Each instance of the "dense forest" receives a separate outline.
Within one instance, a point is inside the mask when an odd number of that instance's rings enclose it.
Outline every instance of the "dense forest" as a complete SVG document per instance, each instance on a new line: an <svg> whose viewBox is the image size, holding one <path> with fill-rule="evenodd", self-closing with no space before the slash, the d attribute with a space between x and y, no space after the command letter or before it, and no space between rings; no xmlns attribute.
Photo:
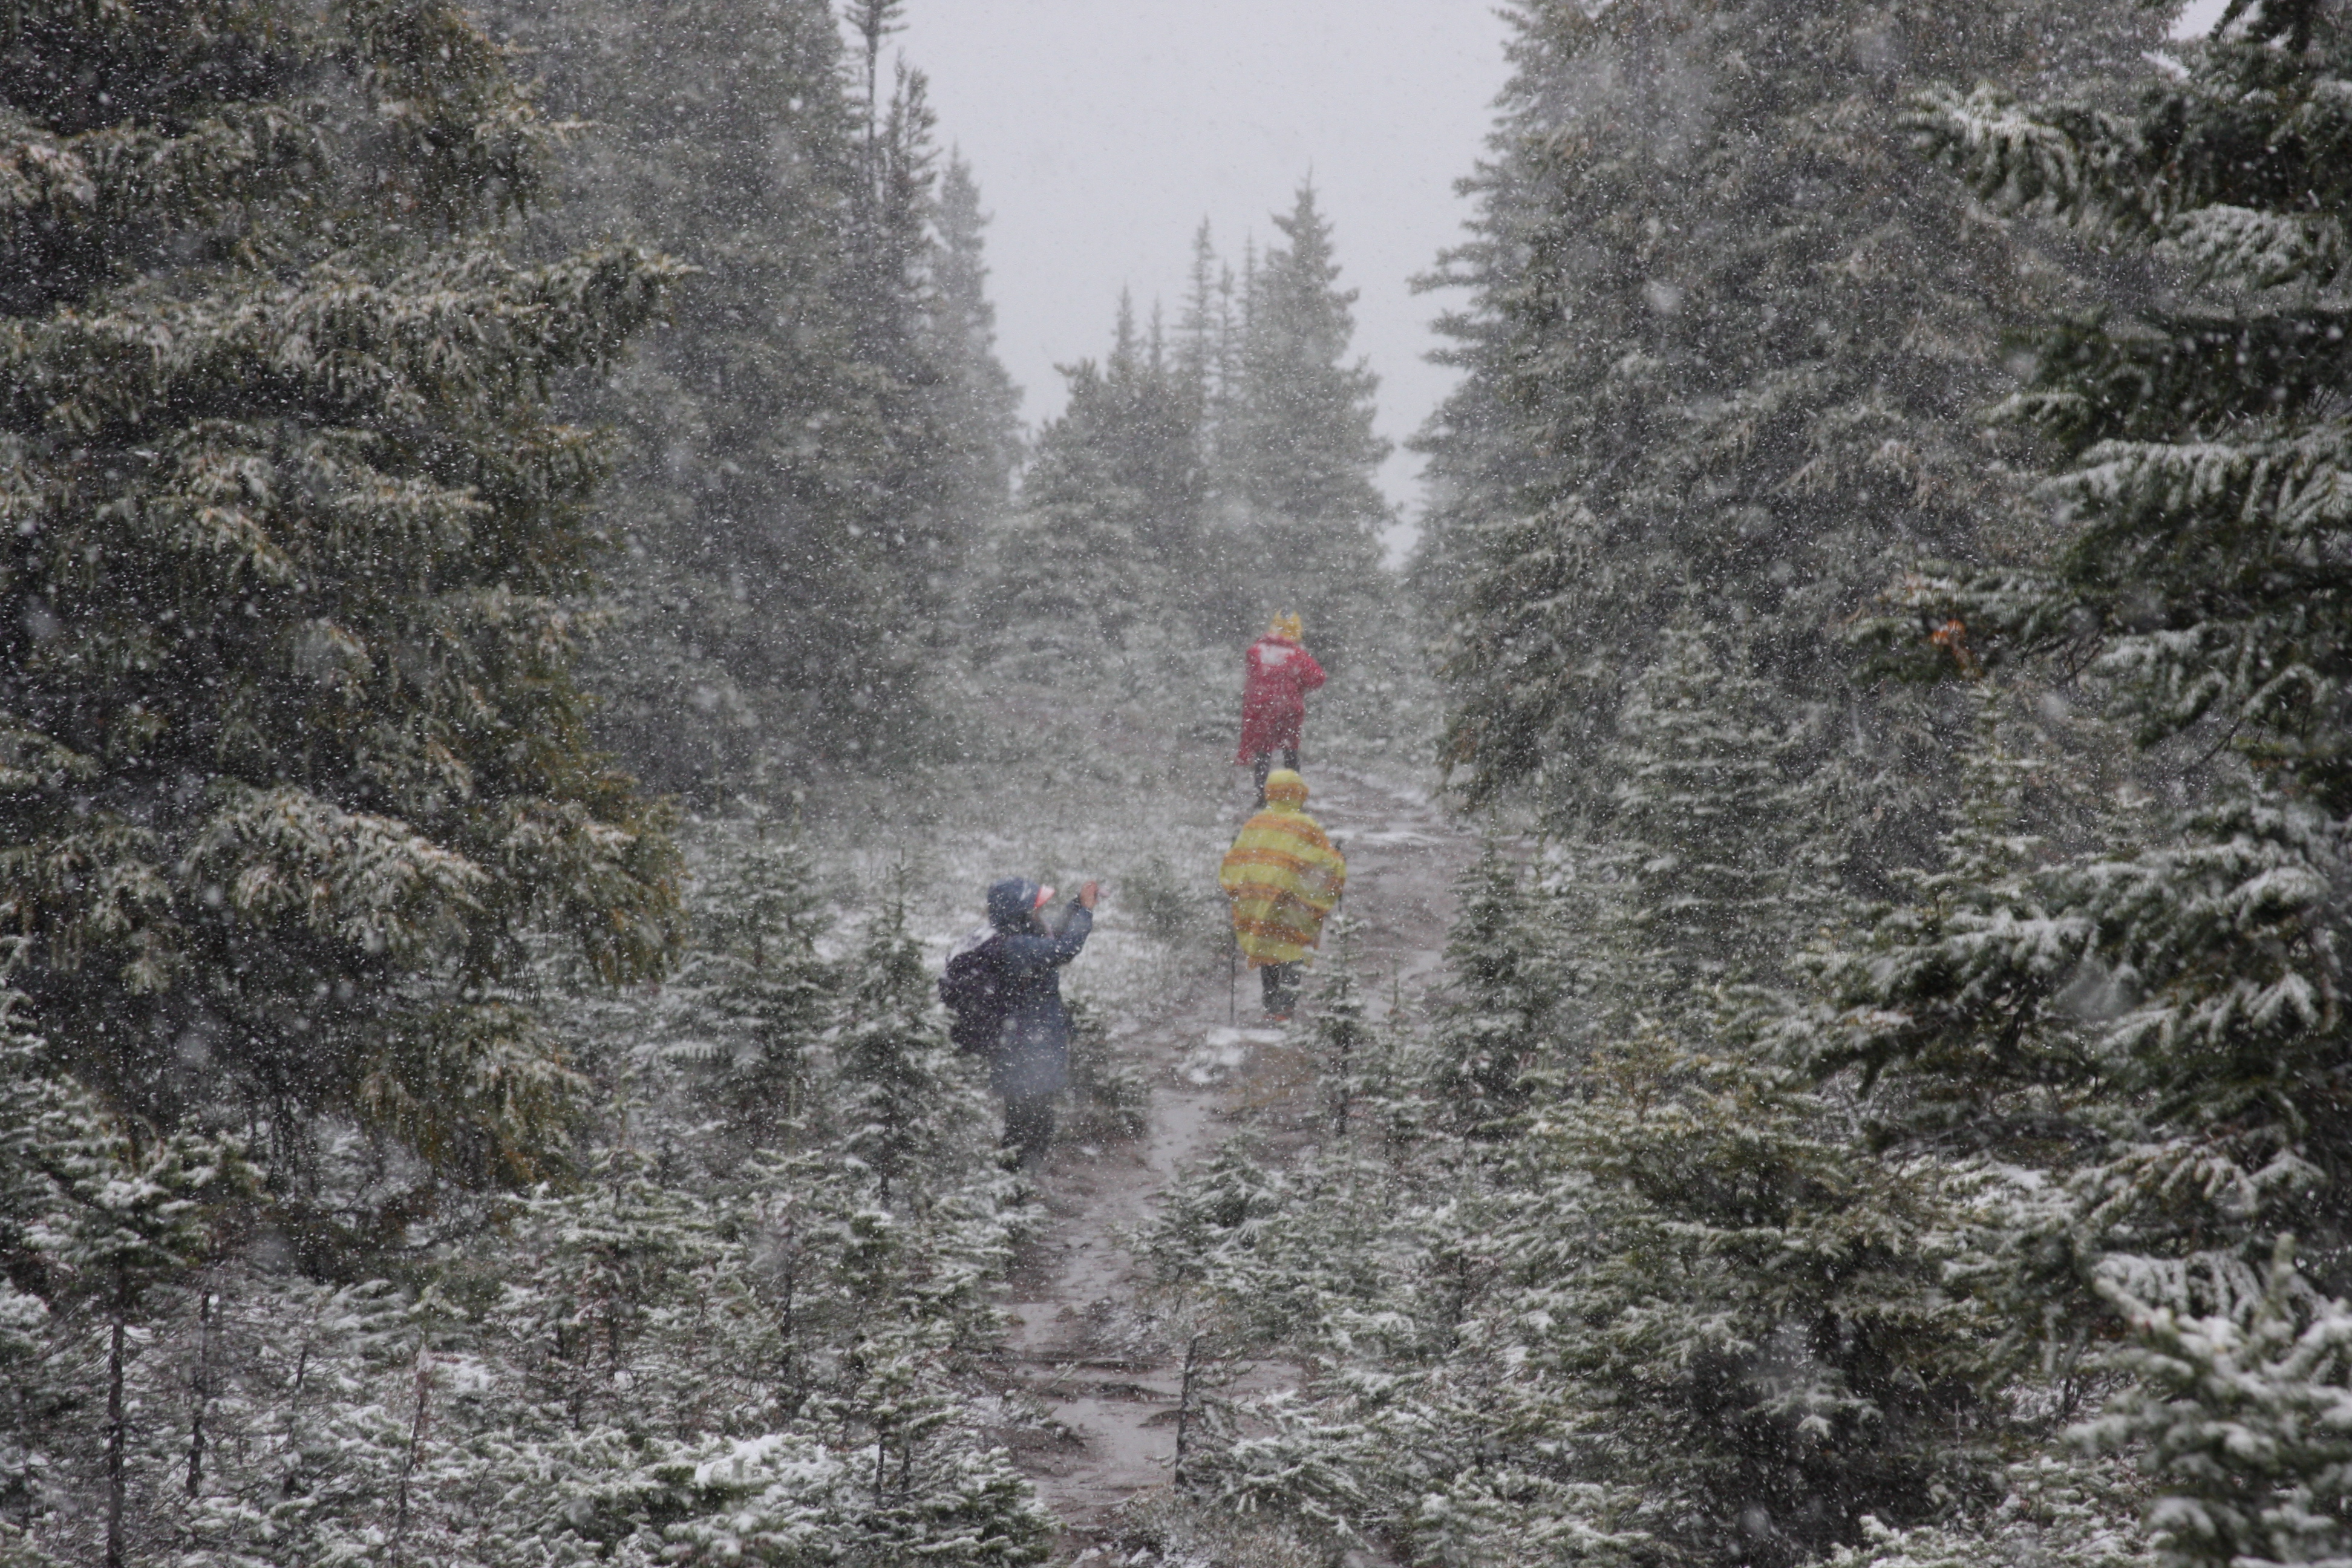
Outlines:
<svg viewBox="0 0 2352 1568"><path fill-rule="evenodd" d="M0 1566L393 1564L1621 1564L1630 1568L2256 1568L2352 1555L2352 1047L2337 931L2352 875L2352 11L2343 0L2232 0L2195 37L2139 0L1508 0L1509 79L1465 184L1472 223L1423 276L1454 387L1413 440L1427 499L1401 563L1346 247L1382 215L1334 211L1311 177L1271 193L1238 250L1203 219L1173 300L1121 300L1034 429L996 350L986 170L956 153L892 0L16 0L0 46ZM1240 1029L1218 858L1250 809L1230 764L1245 643L1287 611L1326 668L1301 763L1360 868L1295 1020ZM1001 1149L988 1067L953 1044L936 982L993 879L1108 886L1071 991L1070 1084L1047 1164ZM1097 1517L1055 1501L1090 1431L1058 1391L1077 1368L1175 1371L1155 1453ZM1016 1369L1052 1258L1085 1224L1124 1259L1043 1382ZM1143 1181L1181 1110L1200 1140L1129 1224L1087 1195ZM1452 888L1383 904L1378 879L1416 855ZM1414 899L1444 940L1381 923Z"/></svg>

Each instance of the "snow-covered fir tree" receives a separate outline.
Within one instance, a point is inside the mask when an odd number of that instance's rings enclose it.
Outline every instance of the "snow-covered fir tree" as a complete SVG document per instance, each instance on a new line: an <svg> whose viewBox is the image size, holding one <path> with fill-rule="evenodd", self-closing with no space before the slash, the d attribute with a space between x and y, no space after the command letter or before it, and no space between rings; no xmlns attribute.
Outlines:
<svg viewBox="0 0 2352 1568"><path fill-rule="evenodd" d="M982 599L986 624L982 634L1042 643L1060 658L1098 666L1105 650L1171 641L1185 646L1220 621L1219 587L1203 540L1206 474L1202 440L1202 407L1193 383L1171 358L1156 316L1148 332L1139 329L1131 300L1122 294L1110 353L1100 364L1086 359L1065 370L1068 398L1063 414L1042 427L1021 487L1019 510L997 536Z"/></svg>
<svg viewBox="0 0 2352 1568"><path fill-rule="evenodd" d="M1801 931L1808 887L1807 813L1787 734L1775 721L1774 692L1749 672L1748 641L1682 620L1663 633L1656 661L1633 682L1604 761L1612 788L1606 820L1607 870L1617 879L1608 893L1640 956L1628 952L1630 972L1601 983L1620 1008L1653 1011L1673 1007L1672 989L1776 976L1791 937Z"/></svg>
<svg viewBox="0 0 2352 1568"><path fill-rule="evenodd" d="M620 616L592 668L605 734L648 782L714 800L767 773L903 749L919 736L931 633L1010 460L1010 388L989 344L980 197L968 170L939 183L931 114L919 72L894 73L883 49L896 22L845 39L826 0L703 0L655 12L629 5L503 0L489 9L501 30L527 47L551 110L584 121L558 168L566 198L541 224L556 237L620 232L646 236L698 269L679 281L671 319L580 405L630 437L604 515L632 547L615 574Z"/></svg>
<svg viewBox="0 0 2352 1568"><path fill-rule="evenodd" d="M856 959L833 1051L836 1065L826 1112L839 1125L841 1148L873 1184L877 1200L887 1208L916 1207L926 1174L941 1165L941 1152L982 1119L973 1113L967 1065L956 1061L934 994L934 979L921 949L907 930L903 888L877 913Z"/></svg>
<svg viewBox="0 0 2352 1568"><path fill-rule="evenodd" d="M2018 444L1990 439L1973 416L2004 384L2000 334L2081 282L2021 234L1921 177L1901 122L1907 92L1939 78L2046 69L2087 81L2114 61L2131 70L2149 24L2125 7L1864 0L1717 7L1529 0L1511 7L1513 77L1472 188L1479 205L1470 237L1433 280L1468 294L1441 322L1464 378L1420 437L1437 483L1416 575L1445 623L1443 658L1453 699L1446 759L1476 800L1535 782L1568 812L1595 785L1618 710L1678 606L1696 592L1706 619L1744 629L1761 673L1820 726L1811 747L1853 752L1875 796L1852 816L1851 833L1892 859L1937 801L1934 706L1853 681L1835 633L1921 547L1971 558L2004 546L2023 482Z"/></svg>
<svg viewBox="0 0 2352 1568"><path fill-rule="evenodd" d="M362 3L312 11L196 4L158 16L68 5L19 13L0 49L13 166L46 170L9 222L7 524L0 540L0 926L25 942L16 980L53 1049L119 1106L168 1129L184 1110L218 1110L253 1130L283 1202L320 1177L317 1115L366 1123L460 1184L530 1181L561 1155L561 1108L577 1085L522 1013L496 991L528 922L565 930L611 980L656 971L672 937L674 858L656 812L592 752L572 668L578 593L604 542L583 517L603 466L596 437L552 417L544 392L560 376L607 364L657 305L675 264L623 246L523 265L506 254L499 215L533 195L545 130L488 38L454 7Z"/></svg>
<svg viewBox="0 0 2352 1568"><path fill-rule="evenodd" d="M151 1514L141 1481L160 1466L135 1412L160 1381L149 1374L158 1296L217 1256L225 1217L247 1206L255 1175L237 1140L189 1131L163 1134L106 1109L89 1090L62 1077L41 1038L20 1031L17 993L0 988L0 1037L7 1075L0 1080L0 1265L12 1281L1 1300L13 1392L6 1407L7 1481L15 1530L52 1550L117 1568L142 1556ZM194 1405L181 1411L163 1444L192 1489L202 1485L207 1434L201 1365Z"/></svg>
<svg viewBox="0 0 2352 1568"><path fill-rule="evenodd" d="M2054 912L2087 922L2086 954L2126 979L2128 995L2100 1051L2116 1084L2158 1111L2144 1167L2116 1179L2112 1199L2135 1214L2136 1249L2163 1237L2231 1253L2258 1272L2278 1231L2304 1237L2313 1263L2339 1254L2345 1132L2323 1110L2336 1047L2334 885L2346 797L2338 774L2347 630L2306 576L2341 523L2326 501L2340 461L2342 366L2330 343L2335 243L2346 186L2305 136L2304 106L2335 103L2347 40L2328 7L2251 6L2190 55L2192 69L2130 116L2025 109L1990 91L1935 100L1921 131L1979 186L2180 259L2180 292L2127 321L2051 324L2032 385L2009 405L2074 456L2053 489L2065 507L2064 530L2045 569L1963 580L1921 577L1902 596L1978 656L1999 663L2036 648L2095 658L2100 682L2158 758L2200 751L2212 760L2183 779L2188 805L2149 826L2145 847L2121 842L2081 860L2053 896ZM2230 1199L2163 1216L2166 1173L2194 1165L2201 1190L2231 1169ZM2285 1160L2317 1180L2273 1184ZM2334 1289L2352 1281L2333 1261L2319 1264Z"/></svg>
<svg viewBox="0 0 2352 1568"><path fill-rule="evenodd" d="M822 949L833 925L830 907L819 891L806 849L783 826L755 816L750 822L714 824L700 837L704 858L689 907L695 931L668 983L657 1016L667 1058L691 1065L700 1089L716 1099L738 1137L750 1148L786 1142L802 1128L841 981L840 971Z"/></svg>
<svg viewBox="0 0 2352 1568"><path fill-rule="evenodd" d="M1320 645L1343 659L1350 636L1370 645L1378 639L1355 628L1378 599L1382 531L1391 520L1375 477L1391 447L1373 429L1378 378L1352 354L1354 290L1339 289L1334 234L1311 183L1301 183L1290 211L1273 219L1284 243L1270 247L1242 273L1241 330L1216 430L1215 455L1220 493L1229 500L1219 544L1258 615L1287 607L1301 611Z"/></svg>
<svg viewBox="0 0 2352 1568"><path fill-rule="evenodd" d="M1453 985L1435 1023L1430 1056L1431 1091L1447 1125L1470 1137L1494 1138L1509 1132L1534 1087L1529 1077L1543 1062L1560 1026L1568 977L1563 972L1561 934L1549 920L1543 895L1529 889L1527 874L1491 837L1457 887L1459 913L1444 951Z"/></svg>
<svg viewBox="0 0 2352 1568"><path fill-rule="evenodd" d="M1343 912L1334 912L1323 931L1323 955L1317 973L1309 1027L1315 1043L1331 1136L1347 1138L1380 1036L1370 1016L1366 977L1362 972L1360 924Z"/></svg>
<svg viewBox="0 0 2352 1568"><path fill-rule="evenodd" d="M2126 830L2025 878L2000 842L1963 837L1934 911L1902 930L1875 1007L1849 1025L1846 1048L1865 1063L1901 1061L1895 1090L1957 1106L2039 1110L2054 1194L2008 1263L2047 1323L2127 1336L2104 1373L2126 1382L2095 1432L2145 1470L2158 1550L2180 1563L2325 1555L2338 1549L2330 1456L2296 1435L2342 1397L2335 1328L2344 1290L2346 1131L2336 1111L2340 865L2343 625L2314 577L2340 531L2343 364L2332 345L2347 186L2335 144L2352 39L2336 7L2282 2L2236 5L2133 110L2020 103L1993 88L1932 95L1916 120L1922 141L1991 200L2047 215L2174 267L2167 289L2126 316L2044 322L2033 374L2005 411L2052 440L2067 465L2052 485L2060 527L2040 559L2000 573L1921 572L1873 631L1898 668L2088 667L2088 693L2133 723L2146 761L2171 787Z"/></svg>
<svg viewBox="0 0 2352 1568"><path fill-rule="evenodd" d="M1958 1150L2000 1150L2006 1158L2032 1161L2029 1147L2057 1124L2080 1119L2101 1075L2083 1014L2095 1008L2081 963L2092 934L2088 921L2058 906L2046 845L2026 827L2031 774L2048 762L2020 747L2011 692L1990 679L1974 687L1975 727L1936 864L1895 874L1904 898L1853 911L1859 941L1819 957L1822 1008L1790 1023L1788 1036L1799 1060L1819 1075L1853 1071L1885 1136L1935 1140Z"/></svg>

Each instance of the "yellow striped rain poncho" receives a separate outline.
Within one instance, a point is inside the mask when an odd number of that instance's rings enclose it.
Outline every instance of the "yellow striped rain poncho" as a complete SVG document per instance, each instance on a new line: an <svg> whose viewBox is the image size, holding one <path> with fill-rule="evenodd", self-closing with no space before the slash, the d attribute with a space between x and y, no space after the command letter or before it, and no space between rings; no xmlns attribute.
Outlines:
<svg viewBox="0 0 2352 1568"><path fill-rule="evenodd" d="M1300 961L1318 942L1323 921L1339 901L1345 881L1346 863L1318 825L1301 810L1308 791L1303 777L1290 769L1278 769L1269 774L1265 786L1267 806L1246 823L1220 867L1219 884L1232 901L1234 923L1241 949L1253 968Z"/></svg>

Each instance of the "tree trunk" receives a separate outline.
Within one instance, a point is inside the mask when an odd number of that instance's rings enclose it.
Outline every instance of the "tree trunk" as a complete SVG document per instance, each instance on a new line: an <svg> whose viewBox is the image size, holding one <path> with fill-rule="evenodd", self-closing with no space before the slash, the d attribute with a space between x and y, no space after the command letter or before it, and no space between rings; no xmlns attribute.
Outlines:
<svg viewBox="0 0 2352 1568"><path fill-rule="evenodd" d="M199 1336L192 1384L192 1406L189 1456L185 1488L187 1496L193 1500L201 1495L205 1438L205 1425L210 1392L209 1360L215 1296L207 1287L201 1291L199 1304Z"/></svg>
<svg viewBox="0 0 2352 1568"><path fill-rule="evenodd" d="M395 1491L395 1511L390 1553L391 1568L400 1568L408 1522L411 1478L418 1466L427 1430L431 1369L429 1346L420 1341L416 1357L415 1377L415 1403L411 1433L397 1480Z"/></svg>
<svg viewBox="0 0 2352 1568"><path fill-rule="evenodd" d="M1355 1041L1353 1030L1343 1025L1335 1042L1332 1056L1332 1078L1331 1099L1334 1135L1336 1139L1345 1139L1349 1118L1351 1095L1349 1077Z"/></svg>
<svg viewBox="0 0 2352 1568"><path fill-rule="evenodd" d="M127 1310L120 1279L110 1324L108 1368L108 1413L106 1462L105 1568L124 1568L122 1532L125 1506L127 1438L124 1394L124 1368Z"/></svg>
<svg viewBox="0 0 2352 1568"><path fill-rule="evenodd" d="M1183 1468L1187 1451L1193 1398L1204 1334L1195 1333L1188 1337L1181 1372L1174 1456L1171 1475L1171 1486L1181 1489L1183 1484Z"/></svg>

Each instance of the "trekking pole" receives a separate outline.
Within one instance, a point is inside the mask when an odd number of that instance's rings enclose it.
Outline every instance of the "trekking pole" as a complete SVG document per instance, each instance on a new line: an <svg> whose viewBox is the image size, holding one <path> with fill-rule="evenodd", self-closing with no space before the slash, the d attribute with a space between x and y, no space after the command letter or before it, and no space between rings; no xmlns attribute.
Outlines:
<svg viewBox="0 0 2352 1568"><path fill-rule="evenodd" d="M1237 1026L1237 1004L1239 948L1237 938L1228 935L1229 965L1229 1027Z"/></svg>

